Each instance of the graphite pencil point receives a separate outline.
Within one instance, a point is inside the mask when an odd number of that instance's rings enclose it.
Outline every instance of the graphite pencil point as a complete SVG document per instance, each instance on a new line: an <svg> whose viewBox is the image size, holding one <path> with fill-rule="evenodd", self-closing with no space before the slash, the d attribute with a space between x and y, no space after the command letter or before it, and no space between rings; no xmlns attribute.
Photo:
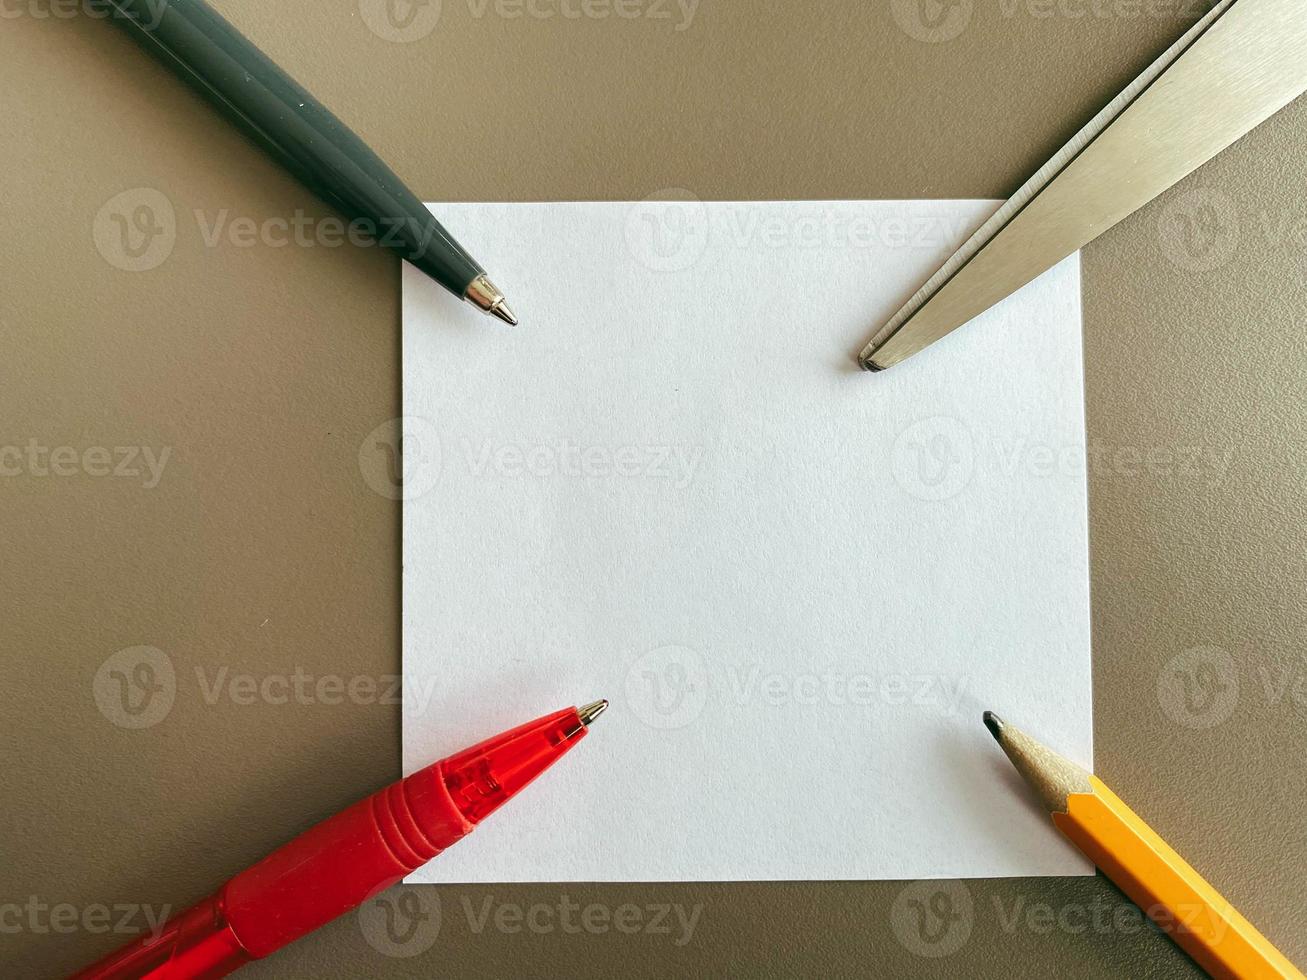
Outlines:
<svg viewBox="0 0 1307 980"><path fill-rule="evenodd" d="M983 720L984 724L996 741L1001 742L1001 736L1004 726L1004 722L993 712L988 710L983 713Z"/></svg>

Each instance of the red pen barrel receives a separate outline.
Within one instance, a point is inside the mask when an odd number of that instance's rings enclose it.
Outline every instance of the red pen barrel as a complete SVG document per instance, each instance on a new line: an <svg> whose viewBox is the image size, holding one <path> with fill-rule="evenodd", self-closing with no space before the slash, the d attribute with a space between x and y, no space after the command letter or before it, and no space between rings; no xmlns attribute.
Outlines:
<svg viewBox="0 0 1307 980"><path fill-rule="evenodd" d="M317 825L229 881L218 893L169 921L157 936L143 937L76 975L74 980L208 980L222 976L301 937L354 908L394 884L470 832L474 826L527 785L582 738L587 730L574 708L561 711L489 739L391 785Z"/></svg>
<svg viewBox="0 0 1307 980"><path fill-rule="evenodd" d="M159 933L135 941L75 975L73 980L130 980L134 978L182 975L201 980L224 976L252 960L229 927L222 913L219 896L214 895L168 921ZM184 968L184 974L166 972Z"/></svg>
<svg viewBox="0 0 1307 980"><path fill-rule="evenodd" d="M319 824L231 880L220 893L225 915L244 949L254 958L263 957L352 909L398 881L468 833L473 828L454 803L445 787L441 762L406 779L396 783Z"/></svg>

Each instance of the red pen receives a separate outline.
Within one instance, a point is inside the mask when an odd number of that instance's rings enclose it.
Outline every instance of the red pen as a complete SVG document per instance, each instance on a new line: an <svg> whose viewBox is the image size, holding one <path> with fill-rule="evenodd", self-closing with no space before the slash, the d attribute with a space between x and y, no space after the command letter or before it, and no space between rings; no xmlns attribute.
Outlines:
<svg viewBox="0 0 1307 980"><path fill-rule="evenodd" d="M481 742L395 783L313 827L222 886L217 893L170 920L157 936L142 937L74 976L76 980L206 980L221 977L296 940L376 895L454 844L578 743L609 702L601 700L583 707L565 709Z"/></svg>

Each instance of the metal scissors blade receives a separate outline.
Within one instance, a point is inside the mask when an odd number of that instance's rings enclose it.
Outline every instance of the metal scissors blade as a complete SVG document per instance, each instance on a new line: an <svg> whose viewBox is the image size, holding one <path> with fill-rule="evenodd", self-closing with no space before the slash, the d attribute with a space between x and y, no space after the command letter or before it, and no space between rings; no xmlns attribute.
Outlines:
<svg viewBox="0 0 1307 980"><path fill-rule="evenodd" d="M1307 13L1302 0L1222 0L1102 111L986 222L938 272L880 329L859 356L864 369L876 371L891 367L978 316L1136 211L1307 91Z"/></svg>

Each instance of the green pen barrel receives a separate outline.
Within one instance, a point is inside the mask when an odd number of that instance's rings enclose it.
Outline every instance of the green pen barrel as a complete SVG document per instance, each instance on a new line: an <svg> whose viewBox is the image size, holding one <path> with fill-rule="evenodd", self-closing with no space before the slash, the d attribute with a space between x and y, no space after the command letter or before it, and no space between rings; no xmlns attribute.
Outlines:
<svg viewBox="0 0 1307 980"><path fill-rule="evenodd" d="M300 181L351 221L352 227L393 250L460 298L483 271L399 178L359 137L203 0L100 0L110 19L120 23L148 49L207 98Z"/></svg>

